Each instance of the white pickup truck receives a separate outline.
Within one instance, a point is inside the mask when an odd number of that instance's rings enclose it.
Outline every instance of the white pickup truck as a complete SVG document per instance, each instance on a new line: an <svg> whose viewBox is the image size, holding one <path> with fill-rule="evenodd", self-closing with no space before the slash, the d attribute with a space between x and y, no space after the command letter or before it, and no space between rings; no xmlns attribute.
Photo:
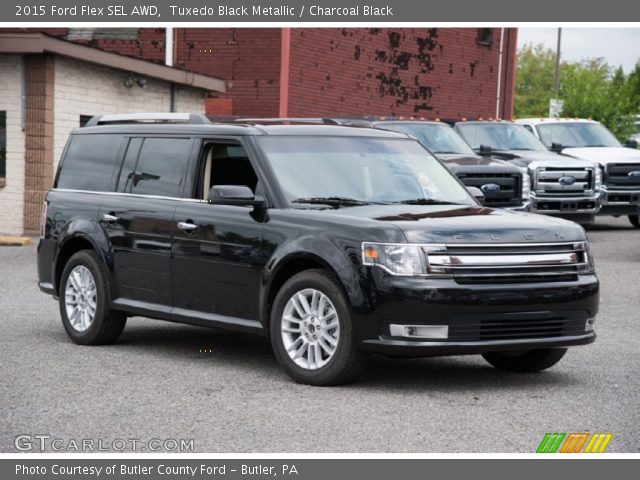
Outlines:
<svg viewBox="0 0 640 480"><path fill-rule="evenodd" d="M581 119L538 118L540 119L522 119L515 121L523 125L539 138L548 149L569 156L598 163L602 171L602 205L599 215L627 215L634 226L640 228L639 214L640 198L640 150L623 146L607 128L597 121Z"/></svg>

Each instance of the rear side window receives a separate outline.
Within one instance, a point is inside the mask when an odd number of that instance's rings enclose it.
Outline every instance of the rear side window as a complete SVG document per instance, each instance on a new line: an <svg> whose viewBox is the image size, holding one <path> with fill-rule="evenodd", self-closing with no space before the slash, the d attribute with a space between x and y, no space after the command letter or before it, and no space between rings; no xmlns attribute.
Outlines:
<svg viewBox="0 0 640 480"><path fill-rule="evenodd" d="M57 188L95 191L113 191L112 178L113 169L117 158L123 137L120 135L108 134L74 135L71 139L62 163L57 183Z"/></svg>
<svg viewBox="0 0 640 480"><path fill-rule="evenodd" d="M145 138L137 156L137 160L134 164L132 157L135 151L134 145L130 145L120 174L119 187L128 193L177 197L182 196L185 180L185 172L191 149L191 139L177 138Z"/></svg>

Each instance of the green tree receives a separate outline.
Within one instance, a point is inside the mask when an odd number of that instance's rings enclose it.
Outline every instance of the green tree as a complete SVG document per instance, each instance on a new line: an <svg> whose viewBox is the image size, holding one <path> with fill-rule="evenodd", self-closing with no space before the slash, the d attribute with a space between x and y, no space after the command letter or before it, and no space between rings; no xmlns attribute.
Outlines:
<svg viewBox="0 0 640 480"><path fill-rule="evenodd" d="M562 116L574 118L592 118L603 123L621 140L626 140L633 130L633 120L640 104L640 65L629 75L625 75L621 68L614 69L601 58L592 58L577 62L562 62L560 69L561 82L560 97L564 102ZM554 95L553 76L555 61L555 52L540 45L527 45L519 52L516 76L516 102L515 109L517 117L536 116L544 117L548 115L549 100Z"/></svg>

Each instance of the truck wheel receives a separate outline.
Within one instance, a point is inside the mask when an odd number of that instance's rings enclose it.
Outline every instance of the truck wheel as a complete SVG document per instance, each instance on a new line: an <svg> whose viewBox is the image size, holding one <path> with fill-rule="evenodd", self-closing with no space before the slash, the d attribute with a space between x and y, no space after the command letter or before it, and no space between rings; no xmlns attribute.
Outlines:
<svg viewBox="0 0 640 480"><path fill-rule="evenodd" d="M108 277L105 266L94 251L84 250L73 255L67 263L62 273L59 291L59 301L61 318L65 329L70 338L77 344L88 345L106 344L115 342L124 328L126 321L126 313L113 311L110 307L110 295Z"/></svg>
<svg viewBox="0 0 640 480"><path fill-rule="evenodd" d="M514 372L535 372L544 370L556 364L566 354L567 348L556 348L554 349L543 349L520 352L495 352L487 353L482 355L485 360L493 366L499 369Z"/></svg>
<svg viewBox="0 0 640 480"><path fill-rule="evenodd" d="M353 379L366 365L368 355L356 349L350 311L344 294L334 279L322 270L308 270L295 275L282 286L274 301L271 314L270 334L275 356L288 375L298 382L311 385L326 386L345 383Z"/></svg>
<svg viewBox="0 0 640 480"><path fill-rule="evenodd" d="M640 228L640 224L639 215L630 215L628 216L630 223L636 228Z"/></svg>

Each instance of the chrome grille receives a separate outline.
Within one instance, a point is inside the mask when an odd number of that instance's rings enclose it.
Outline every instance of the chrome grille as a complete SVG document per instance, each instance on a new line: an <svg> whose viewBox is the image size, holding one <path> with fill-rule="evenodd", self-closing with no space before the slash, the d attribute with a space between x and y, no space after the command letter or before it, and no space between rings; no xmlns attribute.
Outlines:
<svg viewBox="0 0 640 480"><path fill-rule="evenodd" d="M632 172L640 172L640 164L612 164L607 166L607 172L605 180L605 184L608 186L612 186L618 188L625 188L637 190L640 189L640 173L634 175Z"/></svg>
<svg viewBox="0 0 640 480"><path fill-rule="evenodd" d="M489 206L496 207L518 206L521 203L522 185L521 175L508 173L461 173L457 175L466 186L471 186L479 188L483 191L485 204ZM482 190L482 185L495 184L500 187L499 191L494 192Z"/></svg>
<svg viewBox="0 0 640 480"><path fill-rule="evenodd" d="M446 244L446 252L427 252L429 273L451 275L456 282L462 284L521 283L567 281L576 280L580 270L590 266L586 242L564 242L564 243L464 245L460 244Z"/></svg>
<svg viewBox="0 0 640 480"><path fill-rule="evenodd" d="M570 168L544 167L536 169L535 189L537 193L546 195L559 196L572 196L581 195L594 190L595 176L593 168Z"/></svg>

